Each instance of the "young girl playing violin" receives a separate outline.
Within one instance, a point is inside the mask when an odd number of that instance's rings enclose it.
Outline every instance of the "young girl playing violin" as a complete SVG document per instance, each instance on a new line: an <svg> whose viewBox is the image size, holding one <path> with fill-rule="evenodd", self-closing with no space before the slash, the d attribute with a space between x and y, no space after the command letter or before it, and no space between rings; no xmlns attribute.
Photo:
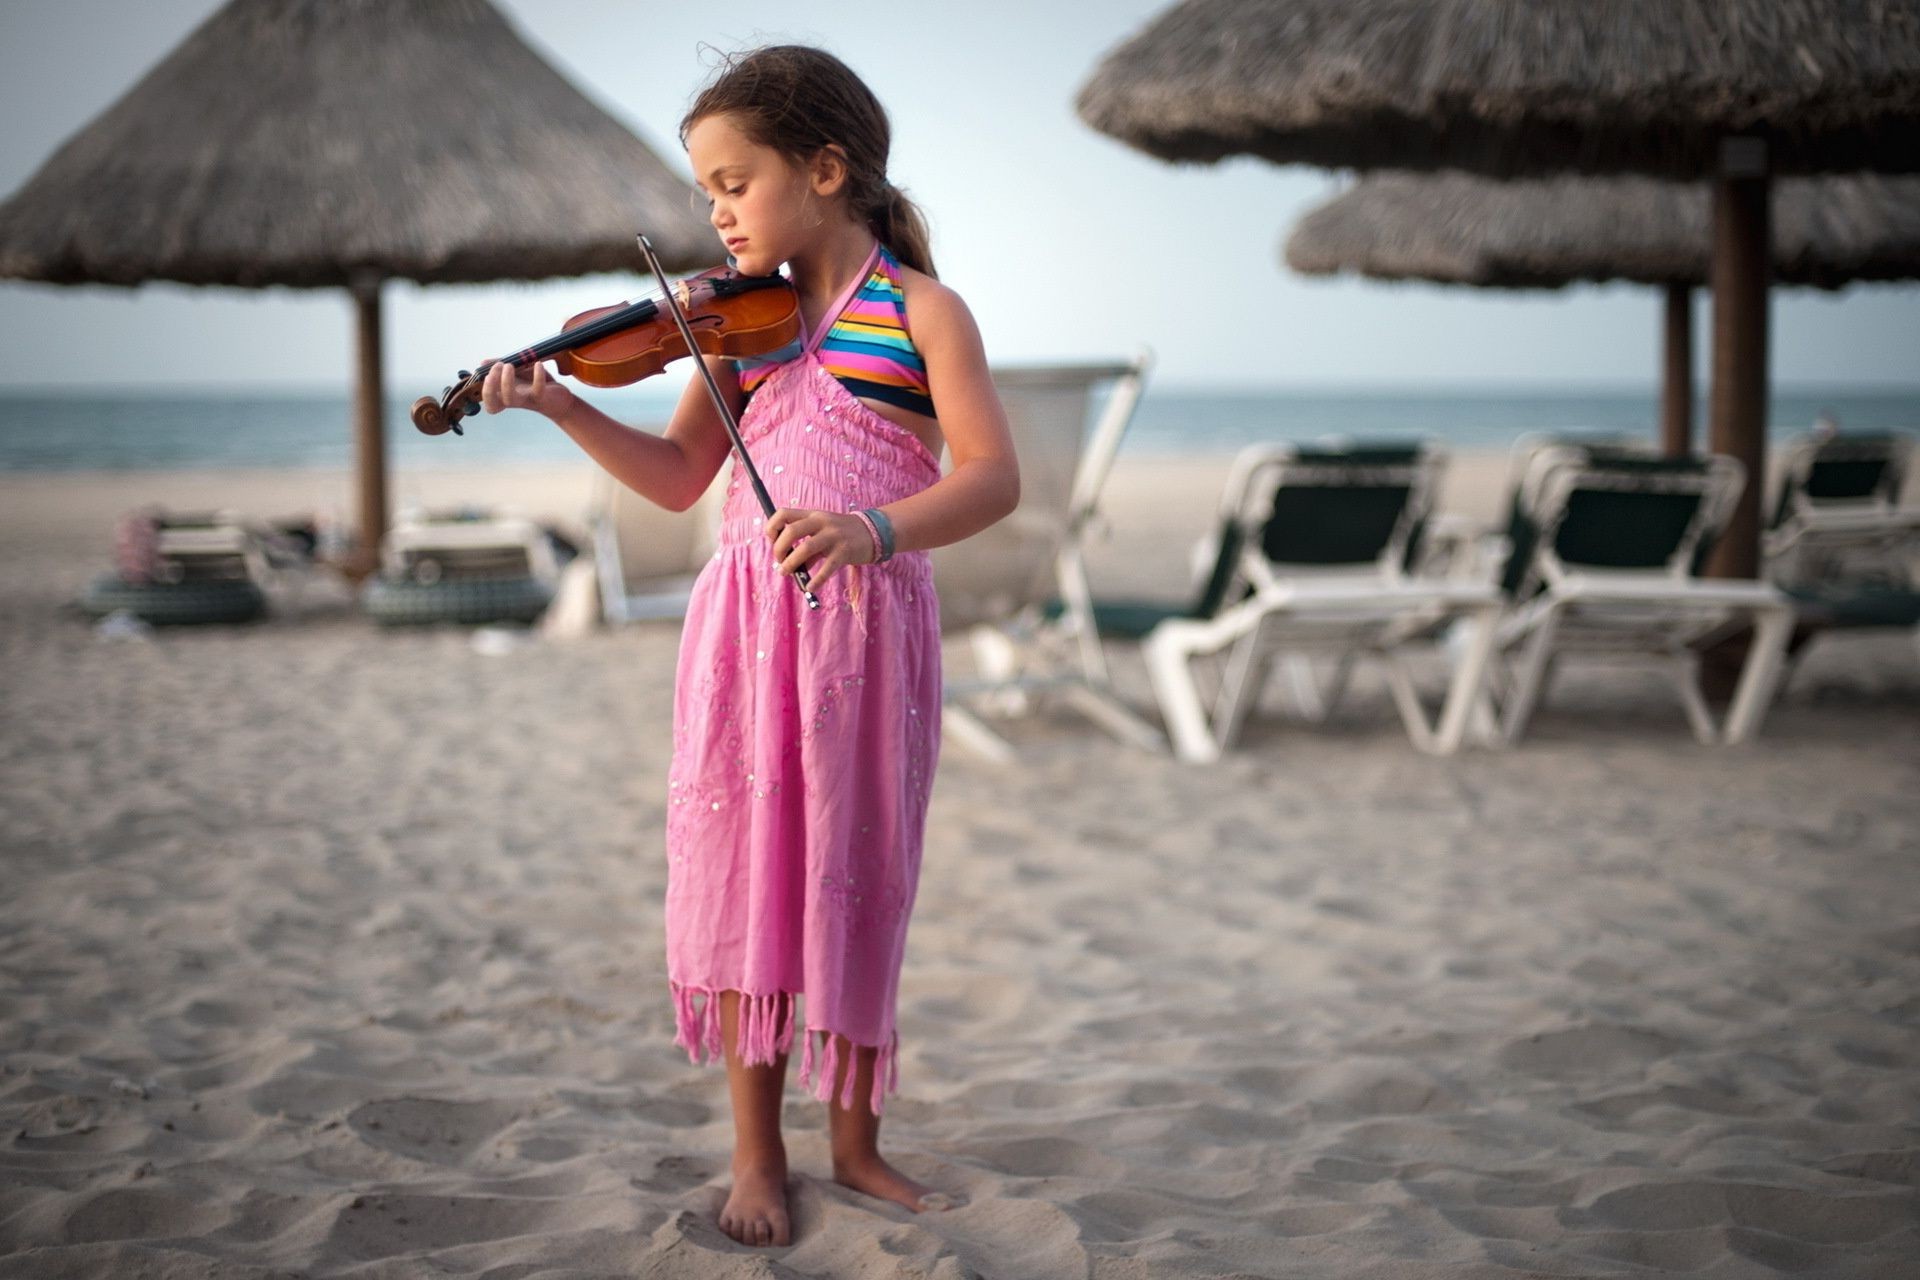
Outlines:
<svg viewBox="0 0 1920 1280"><path fill-rule="evenodd" d="M826 1104L835 1180L918 1211L958 1202L903 1175L876 1148L884 1094L898 1091L897 991L940 738L942 695L939 613L927 550L972 536L1013 511L1020 495L1016 458L970 311L935 275L923 217L887 176L890 122L869 88L836 57L814 48L775 45L732 58L689 109L679 129L714 228L741 274L771 274L785 264L800 299L802 334L788 349L749 359L705 357L777 510L765 519L736 461L722 511L718 549L692 587L677 665L667 819L666 954L678 1035L693 1062L723 1056L735 1113L734 1183L718 1224L744 1244L790 1243L780 1105L801 993L806 997L800 1082ZM729 456L730 441L701 379L691 380L662 438L615 422L545 375L499 363L486 376L483 408L528 407L548 415L621 483L675 512L691 508ZM810 611L791 575L804 567L822 607ZM944 445L954 464L943 478L938 462Z"/></svg>

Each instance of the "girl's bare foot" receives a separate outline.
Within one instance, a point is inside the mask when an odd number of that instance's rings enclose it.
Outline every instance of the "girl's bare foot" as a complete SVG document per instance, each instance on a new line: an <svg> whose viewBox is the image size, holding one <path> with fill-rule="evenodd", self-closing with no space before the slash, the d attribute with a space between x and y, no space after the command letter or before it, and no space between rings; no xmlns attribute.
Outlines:
<svg viewBox="0 0 1920 1280"><path fill-rule="evenodd" d="M835 1181L871 1196L901 1204L916 1212L950 1209L965 1203L964 1199L936 1191L907 1177L876 1154L852 1159L834 1159L833 1174Z"/></svg>
<svg viewBox="0 0 1920 1280"><path fill-rule="evenodd" d="M792 1242L786 1196L787 1165L784 1152L764 1156L748 1157L735 1156L733 1163L734 1184L718 1218L719 1225L731 1238L751 1246L786 1246Z"/></svg>

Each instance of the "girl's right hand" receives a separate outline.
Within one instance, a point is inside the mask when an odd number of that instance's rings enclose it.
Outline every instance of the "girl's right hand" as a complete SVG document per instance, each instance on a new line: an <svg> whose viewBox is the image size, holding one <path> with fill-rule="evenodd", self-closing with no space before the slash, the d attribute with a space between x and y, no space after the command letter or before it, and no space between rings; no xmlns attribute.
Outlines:
<svg viewBox="0 0 1920 1280"><path fill-rule="evenodd" d="M487 413L493 414L508 408L526 408L557 420L576 400L575 393L547 374L545 362L535 362L530 373L503 361L488 367L482 386L481 404Z"/></svg>

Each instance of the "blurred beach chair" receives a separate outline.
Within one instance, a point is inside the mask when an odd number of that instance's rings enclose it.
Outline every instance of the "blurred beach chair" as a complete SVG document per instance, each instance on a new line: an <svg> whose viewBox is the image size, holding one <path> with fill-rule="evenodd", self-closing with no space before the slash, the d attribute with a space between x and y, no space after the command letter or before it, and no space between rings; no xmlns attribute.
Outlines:
<svg viewBox="0 0 1920 1280"><path fill-rule="evenodd" d="M464 506L438 510L410 506L399 513L381 545L381 572L363 583L359 599L367 615L383 626L451 624L532 623L551 602L560 577L561 562L552 536L543 526L511 509Z"/></svg>
<svg viewBox="0 0 1920 1280"><path fill-rule="evenodd" d="M588 513L603 620L610 624L683 618L694 581L715 550L721 507L725 499L728 469L725 465L691 509L675 513L634 492L601 468L595 468Z"/></svg>
<svg viewBox="0 0 1920 1280"><path fill-rule="evenodd" d="M1654 665L1672 681L1694 734L1703 743L1739 743L1756 733L1775 692L1794 613L1788 599L1769 582L1699 577L1705 550L1727 525L1745 478L1738 460L1722 456L1667 458L1644 446L1576 442L1549 436L1527 436L1516 442L1509 476L1510 507L1500 588L1510 603L1496 634L1495 658L1481 712L1501 741L1515 742L1544 698L1561 659L1568 656ZM1751 624L1754 632L1725 723L1717 726L1699 686L1700 650L1714 639Z"/></svg>
<svg viewBox="0 0 1920 1280"><path fill-rule="evenodd" d="M1784 452L1780 490L1763 542L1768 577L1792 598L1805 639L1790 649L1781 687L1790 682L1795 665L1818 635L1835 630L1908 629L1920 648L1920 505L1901 505L1916 442L1907 433L1891 432L1811 433L1795 439Z"/></svg>
<svg viewBox="0 0 1920 1280"><path fill-rule="evenodd" d="M1072 707L1122 740L1156 752L1165 745L1161 733L1113 691L1092 610L1082 543L1096 517L1102 489L1143 390L1152 355L1144 349L1130 362L995 368L993 378L1012 431L1021 470L1021 502L1012 514L970 539L933 550L932 558L944 632L969 636L977 674L945 680L943 722L945 731L980 754L1004 762L1015 758L1011 743L987 724L986 717L1028 714L1050 699ZM1104 403L1095 419L1094 404L1104 391ZM1052 599L1065 605L1048 613Z"/></svg>
<svg viewBox="0 0 1920 1280"><path fill-rule="evenodd" d="M1910 581L1913 557L1920 548L1920 505L1900 505L1914 449L1914 439L1905 433L1890 432L1810 434L1797 438L1784 450L1779 494L1762 542L1770 579L1785 587L1811 586L1838 579L1861 583Z"/></svg>
<svg viewBox="0 0 1920 1280"><path fill-rule="evenodd" d="M1337 707L1358 659L1380 661L1410 740L1420 751L1451 754L1464 739L1493 640L1501 598L1483 574L1417 576L1409 571L1445 464L1445 452L1428 441L1251 446L1237 455L1223 491L1211 561L1192 607L1180 615L1156 617L1139 603L1114 601L1095 608L1111 629L1140 631L1148 670L1177 757L1188 762L1211 762L1232 746L1263 692L1273 664L1284 657L1296 701L1309 720L1325 720ZM1454 650L1452 679L1437 721L1429 718L1407 660L1414 649L1438 645ZM1226 654L1210 717L1204 708L1195 668L1201 659ZM1329 682L1320 684L1311 660L1327 653L1334 658Z"/></svg>
<svg viewBox="0 0 1920 1280"><path fill-rule="evenodd" d="M93 578L76 602L83 611L100 619L123 611L155 625L223 624L251 621L267 613L266 587L287 571L275 533L229 509L205 512L177 512L153 504L123 514L114 529L115 570Z"/></svg>

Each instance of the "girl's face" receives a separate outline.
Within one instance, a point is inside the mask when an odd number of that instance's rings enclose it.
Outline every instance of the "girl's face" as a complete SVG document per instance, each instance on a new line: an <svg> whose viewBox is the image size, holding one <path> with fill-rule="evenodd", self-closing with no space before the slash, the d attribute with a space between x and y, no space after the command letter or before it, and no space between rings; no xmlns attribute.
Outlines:
<svg viewBox="0 0 1920 1280"><path fill-rule="evenodd" d="M725 114L700 118L687 132L687 149L697 186L709 203L709 220L742 274L768 275L809 246L826 221L833 191L822 191L819 178L774 149L747 138ZM826 184L836 191L843 183L836 179Z"/></svg>

